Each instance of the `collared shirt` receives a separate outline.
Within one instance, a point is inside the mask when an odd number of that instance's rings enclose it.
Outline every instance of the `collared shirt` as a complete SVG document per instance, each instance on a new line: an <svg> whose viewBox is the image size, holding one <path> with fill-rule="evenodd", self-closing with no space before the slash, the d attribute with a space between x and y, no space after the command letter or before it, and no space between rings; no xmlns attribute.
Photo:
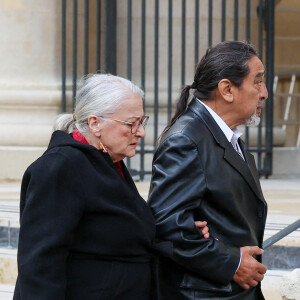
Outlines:
<svg viewBox="0 0 300 300"><path fill-rule="evenodd" d="M202 100L197 99L208 111L213 118L216 122L226 137L227 139L233 146L234 148L236 147L232 144L235 143L238 148L238 149L242 155L242 158L245 160L244 158L241 150L238 143L238 138L242 136L242 133L235 128L236 129L232 130L230 128L218 114L213 110L201 101ZM239 264L236 270L236 273L239 268L241 263L242 255L241 249L240 251L240 259ZM236 149L235 149L236 151L238 150Z"/></svg>
<svg viewBox="0 0 300 300"><path fill-rule="evenodd" d="M231 130L230 128L218 114L208 106L204 103L201 100L197 99L208 111L213 118L216 122L226 137L227 140L232 144L234 149L239 153L244 160L245 160L244 156L238 142L238 139L242 136L242 132L241 132L235 128L236 129Z"/></svg>

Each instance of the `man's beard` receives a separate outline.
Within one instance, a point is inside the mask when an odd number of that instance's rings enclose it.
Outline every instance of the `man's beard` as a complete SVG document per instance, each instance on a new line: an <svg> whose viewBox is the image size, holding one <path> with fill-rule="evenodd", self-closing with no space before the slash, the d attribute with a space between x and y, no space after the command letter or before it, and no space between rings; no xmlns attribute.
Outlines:
<svg viewBox="0 0 300 300"><path fill-rule="evenodd" d="M246 120L245 125L248 126L255 127L253 126L258 126L261 120L260 115L261 114L257 115L257 108L259 105L263 105L265 102L265 100L260 100L258 103L256 108L254 112L249 119Z"/></svg>
<svg viewBox="0 0 300 300"><path fill-rule="evenodd" d="M258 116L257 115L256 108L255 111L250 118L246 120L245 125L250 127L254 127L259 125L261 118Z"/></svg>

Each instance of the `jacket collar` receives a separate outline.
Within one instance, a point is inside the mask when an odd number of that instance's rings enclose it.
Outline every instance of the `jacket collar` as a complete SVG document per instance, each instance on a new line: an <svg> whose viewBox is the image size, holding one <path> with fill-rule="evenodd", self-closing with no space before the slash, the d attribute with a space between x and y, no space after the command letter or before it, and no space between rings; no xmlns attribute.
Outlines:
<svg viewBox="0 0 300 300"><path fill-rule="evenodd" d="M224 153L223 157L232 167L238 171L245 180L256 195L260 199L265 203L265 200L262 193L259 181L258 173L257 173L255 161L253 155L246 151L244 147L244 142L240 139L240 146L246 158L247 163L238 155L224 134L210 114L207 110L198 100L194 98L189 105L189 109L193 111L198 117L202 119L213 136L218 146L224 149Z"/></svg>
<svg viewBox="0 0 300 300"><path fill-rule="evenodd" d="M89 153L90 157L94 162L95 164L99 163L98 159L100 154L102 158L104 158L109 165L115 170L118 176L122 176L117 168L111 159L108 153L103 153L102 150L98 150L93 146L78 141L73 138L71 134L68 134L61 130L53 131L48 148L46 152L53 148L58 147L63 147L68 146L73 147L85 152L85 153ZM125 182L127 182L126 186L128 189L128 184L131 189L138 193L137 189L127 168L126 168L125 164L122 159L121 163L123 173L125 177Z"/></svg>
<svg viewBox="0 0 300 300"><path fill-rule="evenodd" d="M52 135L49 143L48 150L49 150L55 147L65 146L69 146L82 149L88 150L88 149L92 150L96 149L96 148L92 146L78 141L73 138L71 134L68 134L63 131L59 130L55 131L54 131Z"/></svg>

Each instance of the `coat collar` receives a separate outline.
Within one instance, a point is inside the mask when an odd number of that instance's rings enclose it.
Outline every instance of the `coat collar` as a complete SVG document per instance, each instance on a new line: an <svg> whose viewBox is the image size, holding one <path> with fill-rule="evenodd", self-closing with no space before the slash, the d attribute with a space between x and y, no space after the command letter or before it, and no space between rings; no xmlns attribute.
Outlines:
<svg viewBox="0 0 300 300"><path fill-rule="evenodd" d="M88 144L83 143L78 141L73 138L71 134L68 134L63 131L59 130L55 131L54 131L51 137L48 149L49 150L55 147L68 146L69 146L82 149L83 150L93 150L97 149L95 147Z"/></svg>
<svg viewBox="0 0 300 300"><path fill-rule="evenodd" d="M240 146L246 158L247 163L239 156L228 141L226 137L215 121L207 110L198 100L194 98L189 105L189 109L191 110L202 119L213 136L218 146L224 149L224 153L223 157L232 167L238 171L256 195L260 199L265 203L265 200L262 193L259 181L258 173L257 173L255 161L253 155L246 151L244 147L244 142L240 139Z"/></svg>
<svg viewBox="0 0 300 300"><path fill-rule="evenodd" d="M73 138L71 134L68 134L60 130L58 130L53 132L50 141L48 148L46 152L56 147L63 147L68 146L73 147L79 149L89 155L89 156L93 161L96 165L100 163L100 157L106 161L115 171L121 178L122 176L116 166L111 159L108 153L103 153L103 151L97 149L93 146L78 141ZM125 179L124 182L122 177L122 183L124 183L127 188L129 187L137 193L138 191L130 174L123 161L124 160L120 161Z"/></svg>

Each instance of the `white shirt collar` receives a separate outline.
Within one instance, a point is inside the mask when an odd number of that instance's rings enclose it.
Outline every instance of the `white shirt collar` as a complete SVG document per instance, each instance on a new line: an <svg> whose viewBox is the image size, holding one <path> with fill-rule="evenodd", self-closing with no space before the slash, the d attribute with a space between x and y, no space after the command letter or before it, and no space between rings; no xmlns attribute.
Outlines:
<svg viewBox="0 0 300 300"><path fill-rule="evenodd" d="M238 138L242 136L242 132L241 132L235 128L236 129L231 130L230 128L218 114L213 110L201 101L202 100L197 99L208 111L213 118L216 122L226 137L229 142L232 143L233 141L237 142Z"/></svg>

